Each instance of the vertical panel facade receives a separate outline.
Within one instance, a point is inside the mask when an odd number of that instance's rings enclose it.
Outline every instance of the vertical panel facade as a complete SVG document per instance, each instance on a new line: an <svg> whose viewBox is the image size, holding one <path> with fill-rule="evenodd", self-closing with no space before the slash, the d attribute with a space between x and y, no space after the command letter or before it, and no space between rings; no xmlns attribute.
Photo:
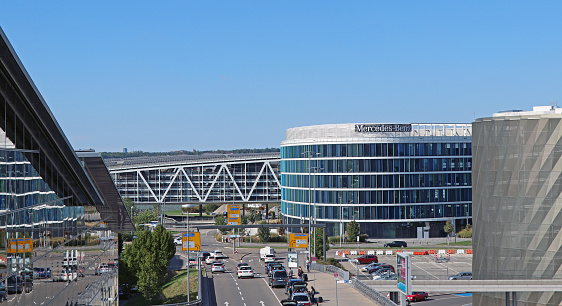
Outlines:
<svg viewBox="0 0 562 306"><path fill-rule="evenodd" d="M417 124L339 124L294 128L287 131L287 140L281 144L281 210L288 222L298 223L308 220L311 215L319 222L327 223L328 235L342 235L346 224L354 219L361 225L361 232L377 238L416 238L418 226L428 229L431 237L444 236L443 226L448 219L456 220L457 230L470 223L472 215L472 162L471 125Z"/></svg>
<svg viewBox="0 0 562 306"><path fill-rule="evenodd" d="M560 267L562 263L562 198L562 115L554 111L539 115L535 112L497 114L490 118L477 119L473 126L474 227L473 244L474 249L473 266L474 279L550 279L562 277ZM517 292L517 305L560 305L562 301L562 292L533 293ZM505 293L474 293L473 298L473 305L506 305Z"/></svg>

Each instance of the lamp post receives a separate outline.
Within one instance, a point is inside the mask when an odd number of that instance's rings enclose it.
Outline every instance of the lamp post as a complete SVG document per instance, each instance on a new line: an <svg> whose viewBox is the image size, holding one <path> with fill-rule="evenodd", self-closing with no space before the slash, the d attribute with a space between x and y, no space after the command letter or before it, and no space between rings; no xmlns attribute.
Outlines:
<svg viewBox="0 0 562 306"><path fill-rule="evenodd" d="M186 209L186 226L187 242L188 246L186 252L186 259L187 263L186 267L187 273L187 301L189 304L190 300L190 276L189 255L189 209L190 207L194 207L196 205L190 204L185 204L181 206ZM183 245L183 238L182 240L182 247Z"/></svg>

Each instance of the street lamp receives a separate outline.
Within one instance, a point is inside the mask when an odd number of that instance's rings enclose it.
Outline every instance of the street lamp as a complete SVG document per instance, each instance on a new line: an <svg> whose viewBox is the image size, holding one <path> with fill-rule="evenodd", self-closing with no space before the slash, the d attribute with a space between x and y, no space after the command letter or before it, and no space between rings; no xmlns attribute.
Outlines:
<svg viewBox="0 0 562 306"><path fill-rule="evenodd" d="M319 153L315 153L311 150L306 151L301 153L303 155L308 155L308 169L309 175L308 173L309 183L308 185L309 189L309 203L308 207L309 223L308 229L309 241L309 261L312 262L312 247L311 249L312 243L312 234L311 230L312 218L313 217L311 208L312 202L312 193L311 172L312 171L311 162L312 154L315 154L317 156L321 154Z"/></svg>
<svg viewBox="0 0 562 306"><path fill-rule="evenodd" d="M190 276L189 255L189 208L197 206L193 204L185 204L181 206L183 207L181 208L186 208L186 226L187 242L188 246L186 252L186 259L187 263L186 267L187 273L187 300L188 304L190 301ZM183 245L183 238L182 240L182 247Z"/></svg>

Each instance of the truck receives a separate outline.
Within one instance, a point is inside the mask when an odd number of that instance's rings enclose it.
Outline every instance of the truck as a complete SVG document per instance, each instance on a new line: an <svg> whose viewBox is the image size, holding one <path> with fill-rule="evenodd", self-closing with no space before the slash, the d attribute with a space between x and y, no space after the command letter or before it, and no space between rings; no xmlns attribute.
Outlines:
<svg viewBox="0 0 562 306"><path fill-rule="evenodd" d="M266 255L275 255L275 253L274 248L272 248L268 246L265 247L261 249L260 250L260 260L264 261L263 260L265 259Z"/></svg>

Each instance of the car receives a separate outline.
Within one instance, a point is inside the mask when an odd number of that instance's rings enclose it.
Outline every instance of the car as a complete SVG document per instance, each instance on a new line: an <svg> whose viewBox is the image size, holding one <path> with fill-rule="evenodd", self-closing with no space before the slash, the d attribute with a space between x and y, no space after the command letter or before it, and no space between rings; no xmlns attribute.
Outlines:
<svg viewBox="0 0 562 306"><path fill-rule="evenodd" d="M110 272L110 270L108 264L101 264L99 269L99 273L101 274Z"/></svg>
<svg viewBox="0 0 562 306"><path fill-rule="evenodd" d="M397 274L395 273L391 273L387 274L385 274L385 276L379 280L397 280Z"/></svg>
<svg viewBox="0 0 562 306"><path fill-rule="evenodd" d="M378 261L378 257L375 255L363 255L354 260L356 263L361 264L367 264L375 262L376 264Z"/></svg>
<svg viewBox="0 0 562 306"><path fill-rule="evenodd" d="M274 262L270 263L267 263L265 267L265 271L268 273L270 272L273 266L282 266L282 264L278 262Z"/></svg>
<svg viewBox="0 0 562 306"><path fill-rule="evenodd" d="M174 240L174 244L177 246L181 246L182 244L182 237L180 236L181 237L176 237Z"/></svg>
<svg viewBox="0 0 562 306"><path fill-rule="evenodd" d="M276 261L275 256L276 255L268 254L266 256L265 254L264 261L266 263L270 262L274 262Z"/></svg>
<svg viewBox="0 0 562 306"><path fill-rule="evenodd" d="M372 274L382 269L389 269L393 272L395 272L395 270L393 266L388 264L384 264L375 268L369 269L368 273L371 274Z"/></svg>
<svg viewBox="0 0 562 306"><path fill-rule="evenodd" d="M412 292L412 294L406 296L407 300L410 301L416 302L419 301L423 301L427 300L428 296L428 293L426 292Z"/></svg>
<svg viewBox="0 0 562 306"><path fill-rule="evenodd" d="M208 265L212 264L216 260L214 256L213 255L209 255L205 260L205 263Z"/></svg>
<svg viewBox="0 0 562 306"><path fill-rule="evenodd" d="M244 262L240 262L241 263L238 263L236 268L237 270L241 267L244 266L248 266L250 265Z"/></svg>
<svg viewBox="0 0 562 306"><path fill-rule="evenodd" d="M404 248L402 247L407 247L407 243L404 241L391 241L393 242L386 243L385 242L384 247L399 247Z"/></svg>
<svg viewBox="0 0 562 306"><path fill-rule="evenodd" d="M193 267L197 266L197 259L195 258L189 258L187 263L189 264L189 267Z"/></svg>
<svg viewBox="0 0 562 306"><path fill-rule="evenodd" d="M19 294L23 292L23 279L19 276L15 276L13 275L8 278L7 283L7 292L8 294L12 294L16 293Z"/></svg>
<svg viewBox="0 0 562 306"><path fill-rule="evenodd" d="M394 274L396 274L390 270L391 269L385 270L384 269L374 274L372 274L373 276L373 280L378 280L389 279L387 278Z"/></svg>
<svg viewBox="0 0 562 306"><path fill-rule="evenodd" d="M272 287L283 287L287 285L288 279L289 281L287 271L283 270L276 270L274 271L273 271L269 279L269 286Z"/></svg>
<svg viewBox="0 0 562 306"><path fill-rule="evenodd" d="M285 292L289 298L291 297L293 292L294 292L295 286L306 286L307 285L305 281L301 279L289 279L289 280L287 283L285 290Z"/></svg>
<svg viewBox="0 0 562 306"><path fill-rule="evenodd" d="M219 250L214 250L216 251L211 252L211 255L218 259L223 258L227 258L227 257L223 252Z"/></svg>
<svg viewBox="0 0 562 306"><path fill-rule="evenodd" d="M300 292L298 293L294 293L291 299L295 301L297 301L297 305L301 306L302 305L310 306L311 305L311 301L309 296L308 293L304 293Z"/></svg>
<svg viewBox="0 0 562 306"><path fill-rule="evenodd" d="M237 271L237 276L239 279L245 277L249 277L254 278L254 276L253 269L249 266L240 266Z"/></svg>
<svg viewBox="0 0 562 306"><path fill-rule="evenodd" d="M375 262L368 264L368 265L361 268L360 270L363 272L367 272L371 269L375 268L381 265L386 264L384 263L376 263Z"/></svg>
<svg viewBox="0 0 562 306"><path fill-rule="evenodd" d="M451 280L472 280L472 272L462 272L455 275L449 276L448 279Z"/></svg>
<svg viewBox="0 0 562 306"><path fill-rule="evenodd" d="M226 270L224 264L221 262L216 262L212 264L212 270L211 268L212 273L219 272L226 272Z"/></svg>
<svg viewBox="0 0 562 306"><path fill-rule="evenodd" d="M284 299L280 301L281 305L284 306L296 306L298 305L297 301L296 301L289 299Z"/></svg>
<svg viewBox="0 0 562 306"><path fill-rule="evenodd" d="M286 271L284 266L280 265L274 265L273 267L272 265L268 273L268 277L270 277L274 272L279 271Z"/></svg>
<svg viewBox="0 0 562 306"><path fill-rule="evenodd" d="M122 299L129 299L130 295L130 293L124 290L122 289L124 288L119 287L119 298Z"/></svg>

